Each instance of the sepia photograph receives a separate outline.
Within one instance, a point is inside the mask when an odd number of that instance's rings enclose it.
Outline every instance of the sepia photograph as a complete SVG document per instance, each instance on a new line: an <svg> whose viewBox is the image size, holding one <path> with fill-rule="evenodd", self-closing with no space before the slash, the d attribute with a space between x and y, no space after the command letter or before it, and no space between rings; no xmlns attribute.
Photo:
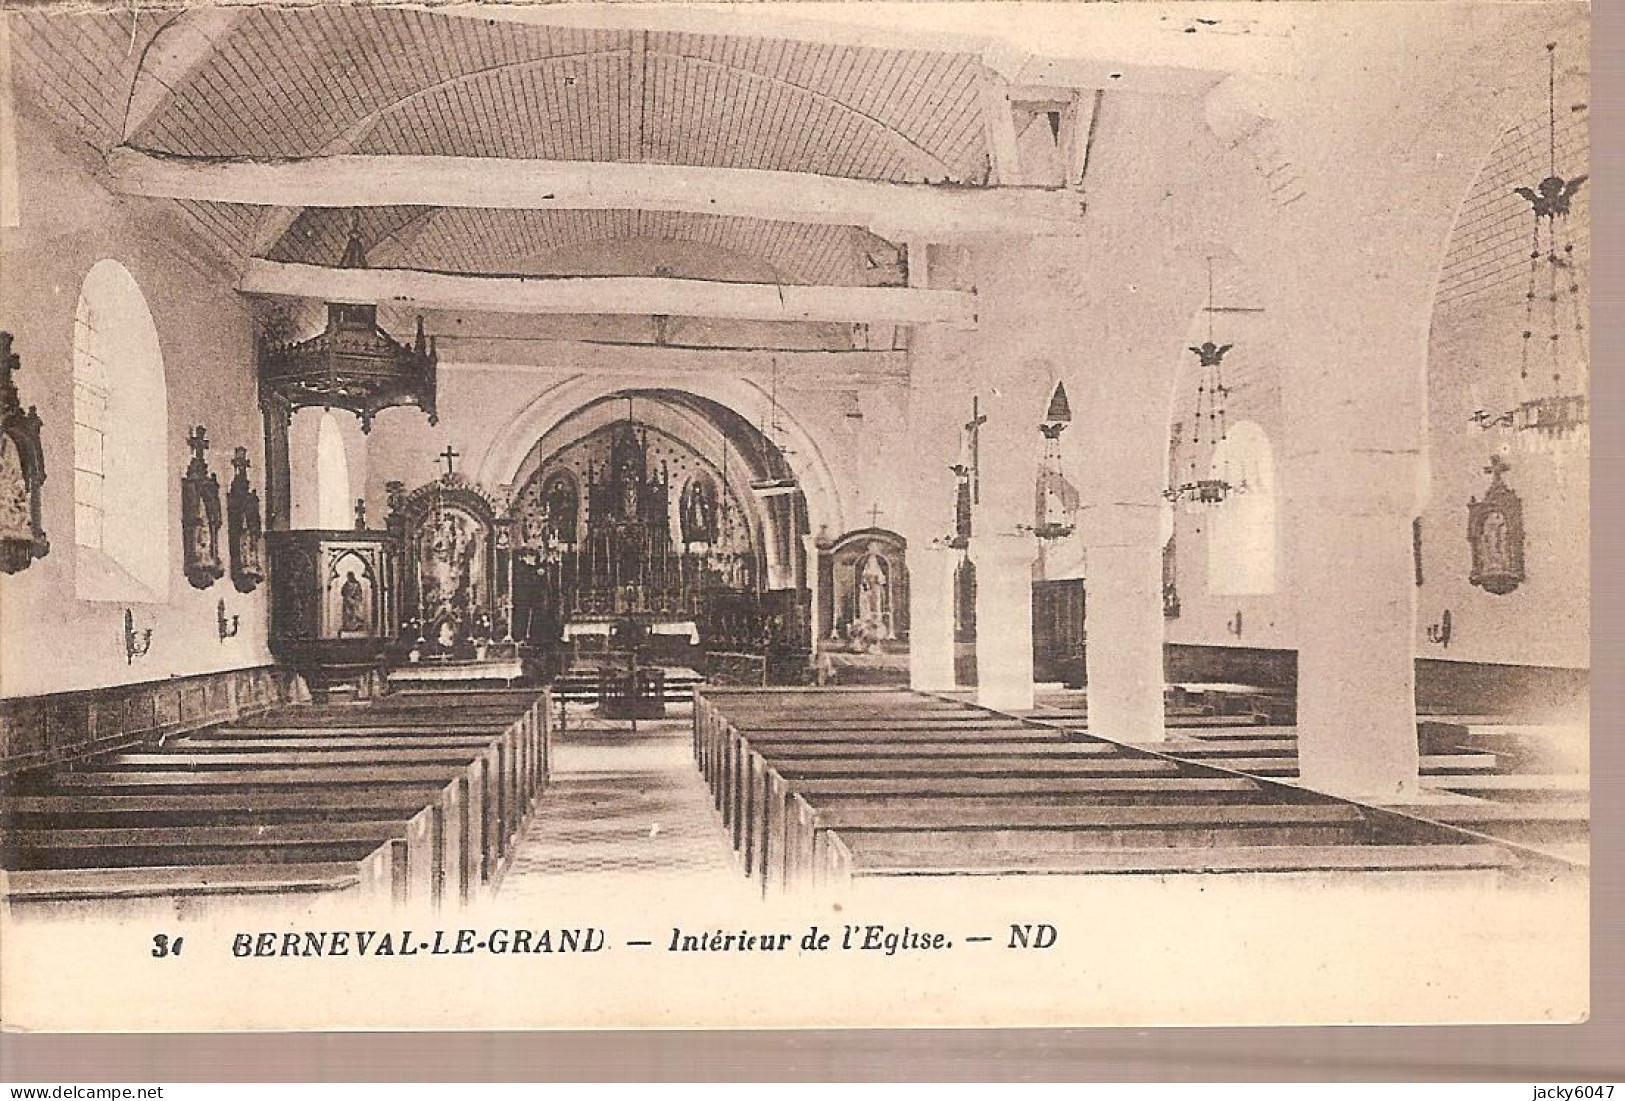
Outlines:
<svg viewBox="0 0 1625 1101"><path fill-rule="evenodd" d="M43 1032L1581 1023L1590 1011L1590 7L1576 2L994 3L35 3L0 10L0 1028Z"/></svg>

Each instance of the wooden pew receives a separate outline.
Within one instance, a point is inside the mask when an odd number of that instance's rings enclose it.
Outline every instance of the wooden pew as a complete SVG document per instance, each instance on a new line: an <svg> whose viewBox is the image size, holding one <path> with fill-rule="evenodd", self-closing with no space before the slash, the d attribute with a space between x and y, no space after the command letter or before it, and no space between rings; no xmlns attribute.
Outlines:
<svg viewBox="0 0 1625 1101"><path fill-rule="evenodd" d="M398 748L407 748L404 739L423 738L423 746L449 744L448 737L499 737L495 774L502 778L500 798L489 804L496 809L490 833L500 841L499 856L505 856L551 772L549 700L545 693L516 691L470 693L466 692L423 692L405 706L399 706L400 697L388 697L374 705L329 705L319 708L294 708L275 713L277 718L292 716L292 722L273 722L265 717L208 732L210 739L241 739L244 745L274 739L310 738L309 747L341 750L350 746L322 745L334 738L356 738L355 747L401 743ZM469 718L473 712L454 699L471 696L501 698L501 706L483 709L484 718ZM331 715L331 722L316 721L323 715Z"/></svg>
<svg viewBox="0 0 1625 1101"><path fill-rule="evenodd" d="M280 901L302 908L311 897L353 897L364 906L395 898L393 851L385 844L355 860L331 860L300 863L65 869L0 873L5 905L14 916L41 918L106 918L111 911L125 918L172 919L210 910L214 906L254 899L257 906Z"/></svg>
<svg viewBox="0 0 1625 1101"><path fill-rule="evenodd" d="M1168 848L1099 850L1077 853L1044 852L1023 854L965 852L956 850L891 849L838 835L830 837L826 883L837 889L855 878L892 877L1054 875L1100 874L1279 873L1309 873L1331 871L1461 872L1498 870L1516 866L1516 859L1500 846L1467 844L1295 846L1285 847L1245 846L1193 850Z"/></svg>
<svg viewBox="0 0 1625 1101"><path fill-rule="evenodd" d="M380 851L386 853L389 897L397 905L432 905L437 902L435 877L437 861L429 811L425 809L405 820L176 826L160 825L55 829L0 828L0 846L8 872L42 872L123 868L196 867L205 878L211 868L268 864L365 863Z"/></svg>
<svg viewBox="0 0 1625 1101"><path fill-rule="evenodd" d="M431 785L404 788L346 785L335 787L215 794L147 795L113 794L45 794L12 796L8 801L7 825L17 829L63 831L116 828L135 829L235 826L288 826L387 821L397 824L399 837L411 842L415 818L425 818L432 898L450 901L471 898L477 886L478 851L470 852L459 816L445 816L440 807L442 791Z"/></svg>
<svg viewBox="0 0 1625 1101"><path fill-rule="evenodd" d="M425 692L407 697L393 696L370 704L304 705L282 709L222 728L215 733L240 732L247 734L266 732L289 735L301 729L321 730L331 734L365 735L382 729L392 733L421 728L444 733L472 734L500 730L530 799L546 784L551 770L551 705L547 692L515 691L498 693L502 702L482 707L466 706L462 699L474 693L450 692Z"/></svg>
<svg viewBox="0 0 1625 1101"><path fill-rule="evenodd" d="M761 877L765 890L784 885L827 885L857 874L895 874L915 854L921 874L992 874L999 869L1083 872L1212 870L1300 871L1323 867L1499 869L1512 858L1493 845L1476 850L1468 838L1425 822L1374 827L1369 816L1385 813L1244 774L1239 769L1295 767L1292 740L1254 729L1250 738L1197 746L1209 763L1090 737L1074 725L1017 719L942 699L917 707L909 696L895 693L882 707L837 700L804 715L796 696L743 693L747 707L707 691L695 702L695 755L750 874ZM1480 761L1429 762L1473 769ZM936 703L958 708L950 719Z"/></svg>
<svg viewBox="0 0 1625 1101"><path fill-rule="evenodd" d="M514 809L518 801L514 775L507 769L512 760L503 756L494 743L483 739L469 748L422 748L380 737L370 745L347 748L314 748L301 741L252 752L234 751L233 744L188 741L152 752L118 754L93 762L86 770L103 776L134 771L201 773L258 769L307 769L315 771L363 767L380 770L395 766L439 768L447 776L464 772L477 787L484 817L481 833L488 851L483 855L484 879L490 881L501 861L509 854L517 828Z"/></svg>
<svg viewBox="0 0 1625 1101"><path fill-rule="evenodd" d="M550 771L550 721L545 693L516 693L447 700L435 692L401 706L295 706L228 726L193 734L146 750L114 754L68 769L11 782L0 846L16 870L7 883L24 887L28 900L92 904L99 890L130 899L160 900L173 886L176 897L275 892L370 890L405 902L472 898L480 884L492 880ZM201 869L195 876L148 866L154 864ZM372 845L385 853L377 859L355 851L358 845ZM141 874L156 871L156 890L143 889ZM322 867L309 876L281 865ZM348 734L333 734L340 721Z"/></svg>
<svg viewBox="0 0 1625 1101"><path fill-rule="evenodd" d="M449 897L451 854L461 853L463 870L457 878L467 898L475 885L488 882L487 865L492 849L485 836L485 784L481 764L471 763L461 769L430 765L295 767L272 767L198 770L182 769L121 769L110 771L88 770L54 773L47 783L26 792L31 795L120 796L151 800L155 797L209 795L237 800L247 805L270 802L294 792L334 801L357 797L358 790L427 789L434 793L428 807L436 812L432 835L445 855L441 862L448 870L441 877L441 894Z"/></svg>

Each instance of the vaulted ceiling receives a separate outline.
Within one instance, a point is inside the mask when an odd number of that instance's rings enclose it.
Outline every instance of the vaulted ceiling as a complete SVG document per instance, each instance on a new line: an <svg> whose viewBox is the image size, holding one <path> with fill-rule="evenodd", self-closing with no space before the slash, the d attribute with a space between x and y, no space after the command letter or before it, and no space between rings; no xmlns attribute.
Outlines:
<svg viewBox="0 0 1625 1101"><path fill-rule="evenodd" d="M244 9L209 26L210 41L192 66L181 66L150 113L132 116L132 88L141 69L159 65L172 40L155 36L174 13L85 15L36 11L11 14L11 41L20 85L104 152L118 145L189 156L274 158L345 153L651 163L780 170L877 181L986 184L989 172L979 57L967 52L912 50L656 31L537 26L388 8ZM777 282L862 286L901 282L898 248L858 227L629 210L541 211L383 207L366 210L361 227L370 263L458 272L544 273L588 243L641 239L731 254ZM177 204L225 254L332 264L342 251L348 213L314 208L269 221L260 206L181 200Z"/></svg>

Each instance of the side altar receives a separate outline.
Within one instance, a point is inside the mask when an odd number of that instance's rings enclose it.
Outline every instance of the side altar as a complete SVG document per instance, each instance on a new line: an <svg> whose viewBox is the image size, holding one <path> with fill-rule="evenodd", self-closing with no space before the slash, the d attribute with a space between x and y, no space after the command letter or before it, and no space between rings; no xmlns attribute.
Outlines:
<svg viewBox="0 0 1625 1101"><path fill-rule="evenodd" d="M521 642L513 637L512 529L502 504L476 483L449 469L455 452L448 454L448 473L409 493L401 482L388 482L390 512L385 527L402 548L401 615L397 635L390 649L390 682L435 681L499 681L510 683L524 675Z"/></svg>

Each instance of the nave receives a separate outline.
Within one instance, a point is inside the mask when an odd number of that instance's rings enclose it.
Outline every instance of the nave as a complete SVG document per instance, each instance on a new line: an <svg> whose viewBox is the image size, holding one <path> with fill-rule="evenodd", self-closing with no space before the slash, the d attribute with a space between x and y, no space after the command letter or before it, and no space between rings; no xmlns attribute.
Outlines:
<svg viewBox="0 0 1625 1101"><path fill-rule="evenodd" d="M133 752L116 751L61 768L25 774L8 785L4 830L9 905L14 914L161 913L198 917L254 898L298 906L314 897L436 909L483 903L544 908L559 898L695 892L711 900L804 894L840 898L860 881L942 877L1407 873L1421 885L1469 873L1489 882L1582 877L1587 858L1587 789L1572 730L1435 717L1422 722L1424 791L1390 806L1326 796L1298 785L1292 728L1249 724L1186 703L1168 738L1130 745L1091 735L1075 695L1056 691L1022 714L982 708L962 695L878 689L702 689L686 714L635 724L554 707L548 692L439 687L357 702L276 706Z"/></svg>
<svg viewBox="0 0 1625 1101"><path fill-rule="evenodd" d="M1026 5L974 20L962 4L743 6L726 16L691 5L323 5L164 9L39 5L1 13L0 191L0 850L8 946L109 919L127 932L251 912L272 928L379 913L425 925L545 923L568 912L628 937L783 912L829 920L1057 922L1068 948L976 982L977 999L1062 997L1116 967L1111 1009L1167 986L1165 1005L1265 970L1293 995L1335 966L1348 993L1370 965L1375 1019L1472 1016L1462 977L1527 992L1537 1017L1582 1003L1590 829L1589 24L1575 5L1416 5ZM810 984L696 969L660 993L752 990L787 1015ZM508 971L516 1003L567 1018L576 1005L544 976ZM455 991L427 1006L422 983L378 1011L454 1020ZM655 997L608 951L583 983Z"/></svg>

